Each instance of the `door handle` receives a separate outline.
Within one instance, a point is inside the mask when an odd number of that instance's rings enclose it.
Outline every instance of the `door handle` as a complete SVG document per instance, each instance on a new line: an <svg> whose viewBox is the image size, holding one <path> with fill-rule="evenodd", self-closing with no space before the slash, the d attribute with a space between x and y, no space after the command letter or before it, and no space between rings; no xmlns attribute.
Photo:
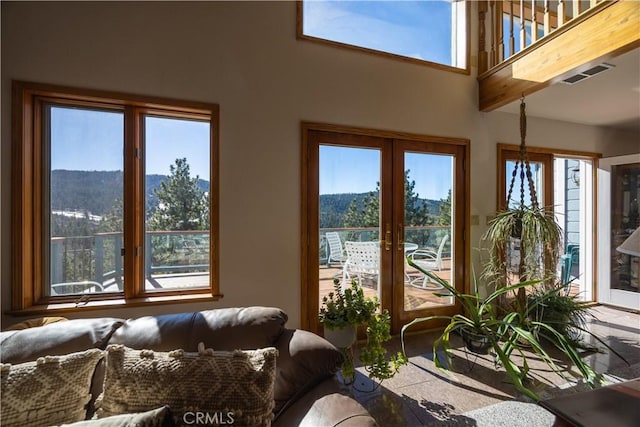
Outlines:
<svg viewBox="0 0 640 427"><path fill-rule="evenodd" d="M392 237L392 233L390 228L390 224L387 224L387 229L385 235L385 249L386 251L390 251L392 246L392 240L391 242Z"/></svg>
<svg viewBox="0 0 640 427"><path fill-rule="evenodd" d="M398 251L404 252L404 240L403 236L404 232L402 224L398 224L397 238L398 246L398 248L397 246Z"/></svg>

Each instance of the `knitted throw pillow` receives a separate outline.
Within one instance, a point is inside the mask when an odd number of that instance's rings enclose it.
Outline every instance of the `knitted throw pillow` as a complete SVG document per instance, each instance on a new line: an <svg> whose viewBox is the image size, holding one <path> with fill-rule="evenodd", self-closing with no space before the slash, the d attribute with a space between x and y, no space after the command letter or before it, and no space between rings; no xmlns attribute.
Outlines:
<svg viewBox="0 0 640 427"><path fill-rule="evenodd" d="M146 411L167 404L172 410L176 424L191 424L195 421L206 424L233 424L245 426L270 426L273 415L274 401L275 368L277 352L276 348L270 348L248 351L218 352L204 348L204 344L200 342L197 354L177 350L166 353L147 350L133 350L121 345L111 345L107 347L106 371L103 392L96 402L97 416L101 418L117 414Z"/></svg>
<svg viewBox="0 0 640 427"><path fill-rule="evenodd" d="M142 413L138 413L115 415L107 418L86 420L70 424L61 425L60 427L175 427L176 425L172 417L171 412L169 407L166 406Z"/></svg>
<svg viewBox="0 0 640 427"><path fill-rule="evenodd" d="M86 415L86 405L90 398L91 379L98 361L103 357L103 351L95 349L62 356L43 356L34 361L15 365L7 364L0 364L1 400L1 417L0 422L3 427L18 426L47 426L84 420Z"/></svg>

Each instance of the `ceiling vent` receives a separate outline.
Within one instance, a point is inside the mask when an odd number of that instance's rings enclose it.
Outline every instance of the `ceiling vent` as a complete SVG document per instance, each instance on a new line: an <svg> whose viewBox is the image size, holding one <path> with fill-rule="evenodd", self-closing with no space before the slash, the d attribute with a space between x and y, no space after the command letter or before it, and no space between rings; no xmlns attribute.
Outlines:
<svg viewBox="0 0 640 427"><path fill-rule="evenodd" d="M602 63L580 73L571 76L567 78L562 80L562 83L572 85L579 82L587 79L610 69L616 66L611 64L606 63Z"/></svg>

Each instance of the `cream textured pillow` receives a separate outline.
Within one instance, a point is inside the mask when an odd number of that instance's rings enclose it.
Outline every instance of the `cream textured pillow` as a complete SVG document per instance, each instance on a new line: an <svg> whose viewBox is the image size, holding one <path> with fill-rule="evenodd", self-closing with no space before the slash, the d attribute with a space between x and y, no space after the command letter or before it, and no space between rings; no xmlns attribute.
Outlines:
<svg viewBox="0 0 640 427"><path fill-rule="evenodd" d="M141 413L123 414L100 419L94 419L81 421L71 424L64 424L59 427L175 427L176 425L171 414L171 409L167 406L163 407Z"/></svg>
<svg viewBox="0 0 640 427"><path fill-rule="evenodd" d="M274 347L250 351L216 352L210 349L205 350L201 342L198 353L190 353L179 350L166 353L147 350L133 350L121 345L111 345L107 347L106 371L103 392L96 402L98 418L124 413L139 412L167 405L171 408L177 424L193 424L197 419L206 424L232 424L246 426L270 426L273 415L274 401L275 368L277 351Z"/></svg>
<svg viewBox="0 0 640 427"><path fill-rule="evenodd" d="M47 426L84 420L86 415L86 405L90 398L90 384L97 362L103 357L104 351L97 349L61 356L43 356L34 361L15 365L5 364L0 365L1 401L2 410L0 422L3 427L18 426Z"/></svg>

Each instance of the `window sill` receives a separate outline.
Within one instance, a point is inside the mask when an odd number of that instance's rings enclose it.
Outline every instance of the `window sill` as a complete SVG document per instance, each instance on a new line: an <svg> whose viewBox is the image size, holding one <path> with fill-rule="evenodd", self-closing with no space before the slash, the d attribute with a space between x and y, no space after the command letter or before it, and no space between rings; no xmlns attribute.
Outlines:
<svg viewBox="0 0 640 427"><path fill-rule="evenodd" d="M175 295L157 295L137 298L123 299L125 298L89 301L80 303L72 302L54 302L46 304L34 305L27 308L16 310L11 310L4 313L8 315L21 316L46 315L64 313L75 313L98 310L117 308L123 308L140 307L152 305L192 303L217 301L223 298L223 294L209 294Z"/></svg>

